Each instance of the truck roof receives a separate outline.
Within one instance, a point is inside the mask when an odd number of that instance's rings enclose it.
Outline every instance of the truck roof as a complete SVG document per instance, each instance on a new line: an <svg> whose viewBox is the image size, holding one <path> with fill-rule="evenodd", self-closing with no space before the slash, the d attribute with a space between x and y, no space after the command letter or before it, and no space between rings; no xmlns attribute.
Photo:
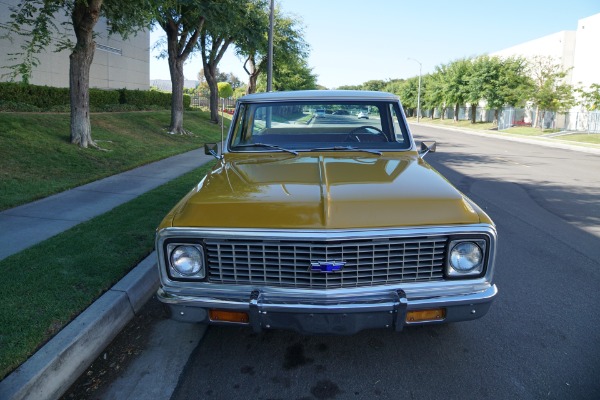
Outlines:
<svg viewBox="0 0 600 400"><path fill-rule="evenodd" d="M325 101L329 100L338 101L342 100L349 101L365 100L378 101L397 101L400 99L395 95L390 93L373 91L345 90L303 90L301 91L288 91L280 92L258 93L247 95L239 99L240 102L261 102L284 101L293 101L300 100L304 101L311 100L321 100Z"/></svg>

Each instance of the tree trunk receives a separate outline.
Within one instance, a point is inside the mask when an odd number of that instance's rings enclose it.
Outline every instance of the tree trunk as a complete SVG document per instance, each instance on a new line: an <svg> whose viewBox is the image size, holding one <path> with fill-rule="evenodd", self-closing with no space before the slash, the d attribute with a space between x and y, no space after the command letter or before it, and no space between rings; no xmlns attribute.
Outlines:
<svg viewBox="0 0 600 400"><path fill-rule="evenodd" d="M209 87L209 98L210 118L212 122L217 123L220 121L218 113L219 98L218 93L218 84L216 74L216 67L206 64L204 67L204 71L207 83Z"/></svg>
<svg viewBox="0 0 600 400"><path fill-rule="evenodd" d="M535 120L534 127L538 127L540 114L539 106L536 105L536 116Z"/></svg>
<svg viewBox="0 0 600 400"><path fill-rule="evenodd" d="M183 62L177 58L173 59L169 56L169 66L172 86L171 107L171 120L169 128L169 134L184 134L185 132L183 128L183 93L184 83Z"/></svg>
<svg viewBox="0 0 600 400"><path fill-rule="evenodd" d="M257 79L259 75L260 71L256 66L255 61L254 55L250 55L247 59L244 65L244 69L249 76L249 79L247 87L246 94L251 94L256 92L257 83ZM250 69L246 68L246 64L248 64Z"/></svg>
<svg viewBox="0 0 600 400"><path fill-rule="evenodd" d="M471 123L474 124L476 123L476 111L477 105L475 104L471 104Z"/></svg>
<svg viewBox="0 0 600 400"><path fill-rule="evenodd" d="M186 132L183 127L183 98L184 78L183 65L196 45L202 28L204 23L204 18L200 17L189 38L186 44L186 39L189 32L186 27L182 27L172 19L161 22L161 26L165 32L167 37L167 50L169 67L172 86L171 109L171 120L169 128L169 133L174 134L185 134ZM185 34L180 31L181 28Z"/></svg>
<svg viewBox="0 0 600 400"><path fill-rule="evenodd" d="M500 110L496 108L494 111L494 118L493 125L498 126L499 111Z"/></svg>
<svg viewBox="0 0 600 400"><path fill-rule="evenodd" d="M202 31L200 40L200 44L202 48L202 57L204 72L210 91L209 103L210 111L210 116L211 122L218 123L220 122L218 111L219 100L217 76L218 65L229 45L233 42L233 38L222 39L212 42L210 51L207 54L208 46L206 34Z"/></svg>
<svg viewBox="0 0 600 400"><path fill-rule="evenodd" d="M459 104L460 103L456 103L455 105L454 114L454 118L453 118L455 122L458 122L459 105Z"/></svg>
<svg viewBox="0 0 600 400"><path fill-rule="evenodd" d="M542 132L544 130L544 126L546 110L542 110L540 124L540 128Z"/></svg>
<svg viewBox="0 0 600 400"><path fill-rule="evenodd" d="M69 79L70 107L71 111L70 122L70 142L84 148L97 145L92 141L89 107L89 81L90 67L93 60L95 49L95 43L93 39L93 29L100 15L102 0L90 0L86 3L76 1L72 13L72 21L77 41L70 58Z"/></svg>

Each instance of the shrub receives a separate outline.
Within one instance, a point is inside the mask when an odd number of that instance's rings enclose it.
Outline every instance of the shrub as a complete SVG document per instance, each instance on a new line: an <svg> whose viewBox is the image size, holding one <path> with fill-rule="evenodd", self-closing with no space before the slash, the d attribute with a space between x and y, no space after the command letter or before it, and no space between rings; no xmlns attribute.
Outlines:
<svg viewBox="0 0 600 400"><path fill-rule="evenodd" d="M5 82L0 82L0 101L11 102L31 105L41 109L48 109L54 106L58 106L70 103L69 96L69 92L68 88L57 88L46 86L29 85L21 83Z"/></svg>
<svg viewBox="0 0 600 400"><path fill-rule="evenodd" d="M233 90L231 86L228 82L219 82L218 85L218 93L220 98L228 98L232 96L233 94Z"/></svg>
<svg viewBox="0 0 600 400"><path fill-rule="evenodd" d="M120 95L118 91L114 90L107 90L92 88L89 89L90 99L90 107L94 106L99 107L103 107L109 105L114 105L120 103Z"/></svg>
<svg viewBox="0 0 600 400"><path fill-rule="evenodd" d="M35 106L30 104L11 101L0 100L0 112L39 112L42 110Z"/></svg>
<svg viewBox="0 0 600 400"><path fill-rule="evenodd" d="M70 104L69 89L9 82L0 82L0 111L41 112L41 111L70 112ZM169 109L171 105L171 94L154 90L131 90L125 89L109 90L90 88L89 92L90 98L90 111L95 112L153 110ZM191 103L191 95L183 95L184 110L190 109Z"/></svg>
<svg viewBox="0 0 600 400"><path fill-rule="evenodd" d="M157 91L148 91L136 90L120 89L120 104L132 104L141 107L149 105L154 105L166 108L170 107L171 101L171 94Z"/></svg>

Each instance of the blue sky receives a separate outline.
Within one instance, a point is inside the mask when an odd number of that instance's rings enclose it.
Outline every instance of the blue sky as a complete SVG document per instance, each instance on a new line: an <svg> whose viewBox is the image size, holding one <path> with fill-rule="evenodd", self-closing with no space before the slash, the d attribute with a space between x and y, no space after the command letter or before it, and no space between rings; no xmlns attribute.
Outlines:
<svg viewBox="0 0 600 400"><path fill-rule="evenodd" d="M493 52L563 30L576 30L579 19L600 13L600 0L505 0L501 2L461 0L408 1L404 0L276 0L285 12L296 16L303 21L305 37L311 48L309 64L318 76L318 83L329 88L345 85L355 85L373 79L384 79L406 78L419 75L419 65L407 57L418 60L422 63L423 73L431 72L436 65L457 59ZM243 60L238 59L231 49L218 67L224 72L232 72L245 82L247 76L242 68ZM158 60L151 56L150 79L170 79L166 60ZM196 79L201 66L200 56L194 56L185 65L185 79ZM153 43L160 35L160 29L150 36Z"/></svg>

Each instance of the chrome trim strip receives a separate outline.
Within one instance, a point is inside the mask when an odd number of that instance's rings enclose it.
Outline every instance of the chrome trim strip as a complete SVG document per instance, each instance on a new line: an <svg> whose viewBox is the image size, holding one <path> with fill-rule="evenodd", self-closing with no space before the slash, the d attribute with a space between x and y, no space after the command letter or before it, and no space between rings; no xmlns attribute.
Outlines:
<svg viewBox="0 0 600 400"><path fill-rule="evenodd" d="M423 299L411 299L400 289L386 288L377 293L372 293L366 298L388 298L391 292L403 293L401 297L409 310L415 310L433 307L447 307L463 305L486 303L493 301L498 293L497 285L492 285L483 290L466 294L434 297ZM192 307L230 309L248 311L253 315L253 306L257 306L261 296L268 296L263 292L256 289L251 292L239 291L240 298L236 300L216 298L205 296L198 297L194 296L179 295L167 292L163 288L159 288L157 295L161 302L174 305L180 304ZM324 312L331 311L344 312L350 310L363 311L373 306L362 302L352 302L353 297L346 296L339 299L295 298L287 298L288 304L282 304L270 305L269 307L283 311L313 311L320 310ZM375 303L376 308L381 303Z"/></svg>
<svg viewBox="0 0 600 400"><path fill-rule="evenodd" d="M356 239L363 237L374 238L388 236L406 237L411 236L435 236L461 234L487 234L496 238L497 234L494 226L482 223L483 224L437 226L427 227L376 228L336 229L259 229L241 228L237 229L208 227L171 227L160 230L157 234L158 239L173 237L191 237L195 238L214 237L237 237L241 236L264 239L299 238L304 239L308 238L323 237L327 240Z"/></svg>

